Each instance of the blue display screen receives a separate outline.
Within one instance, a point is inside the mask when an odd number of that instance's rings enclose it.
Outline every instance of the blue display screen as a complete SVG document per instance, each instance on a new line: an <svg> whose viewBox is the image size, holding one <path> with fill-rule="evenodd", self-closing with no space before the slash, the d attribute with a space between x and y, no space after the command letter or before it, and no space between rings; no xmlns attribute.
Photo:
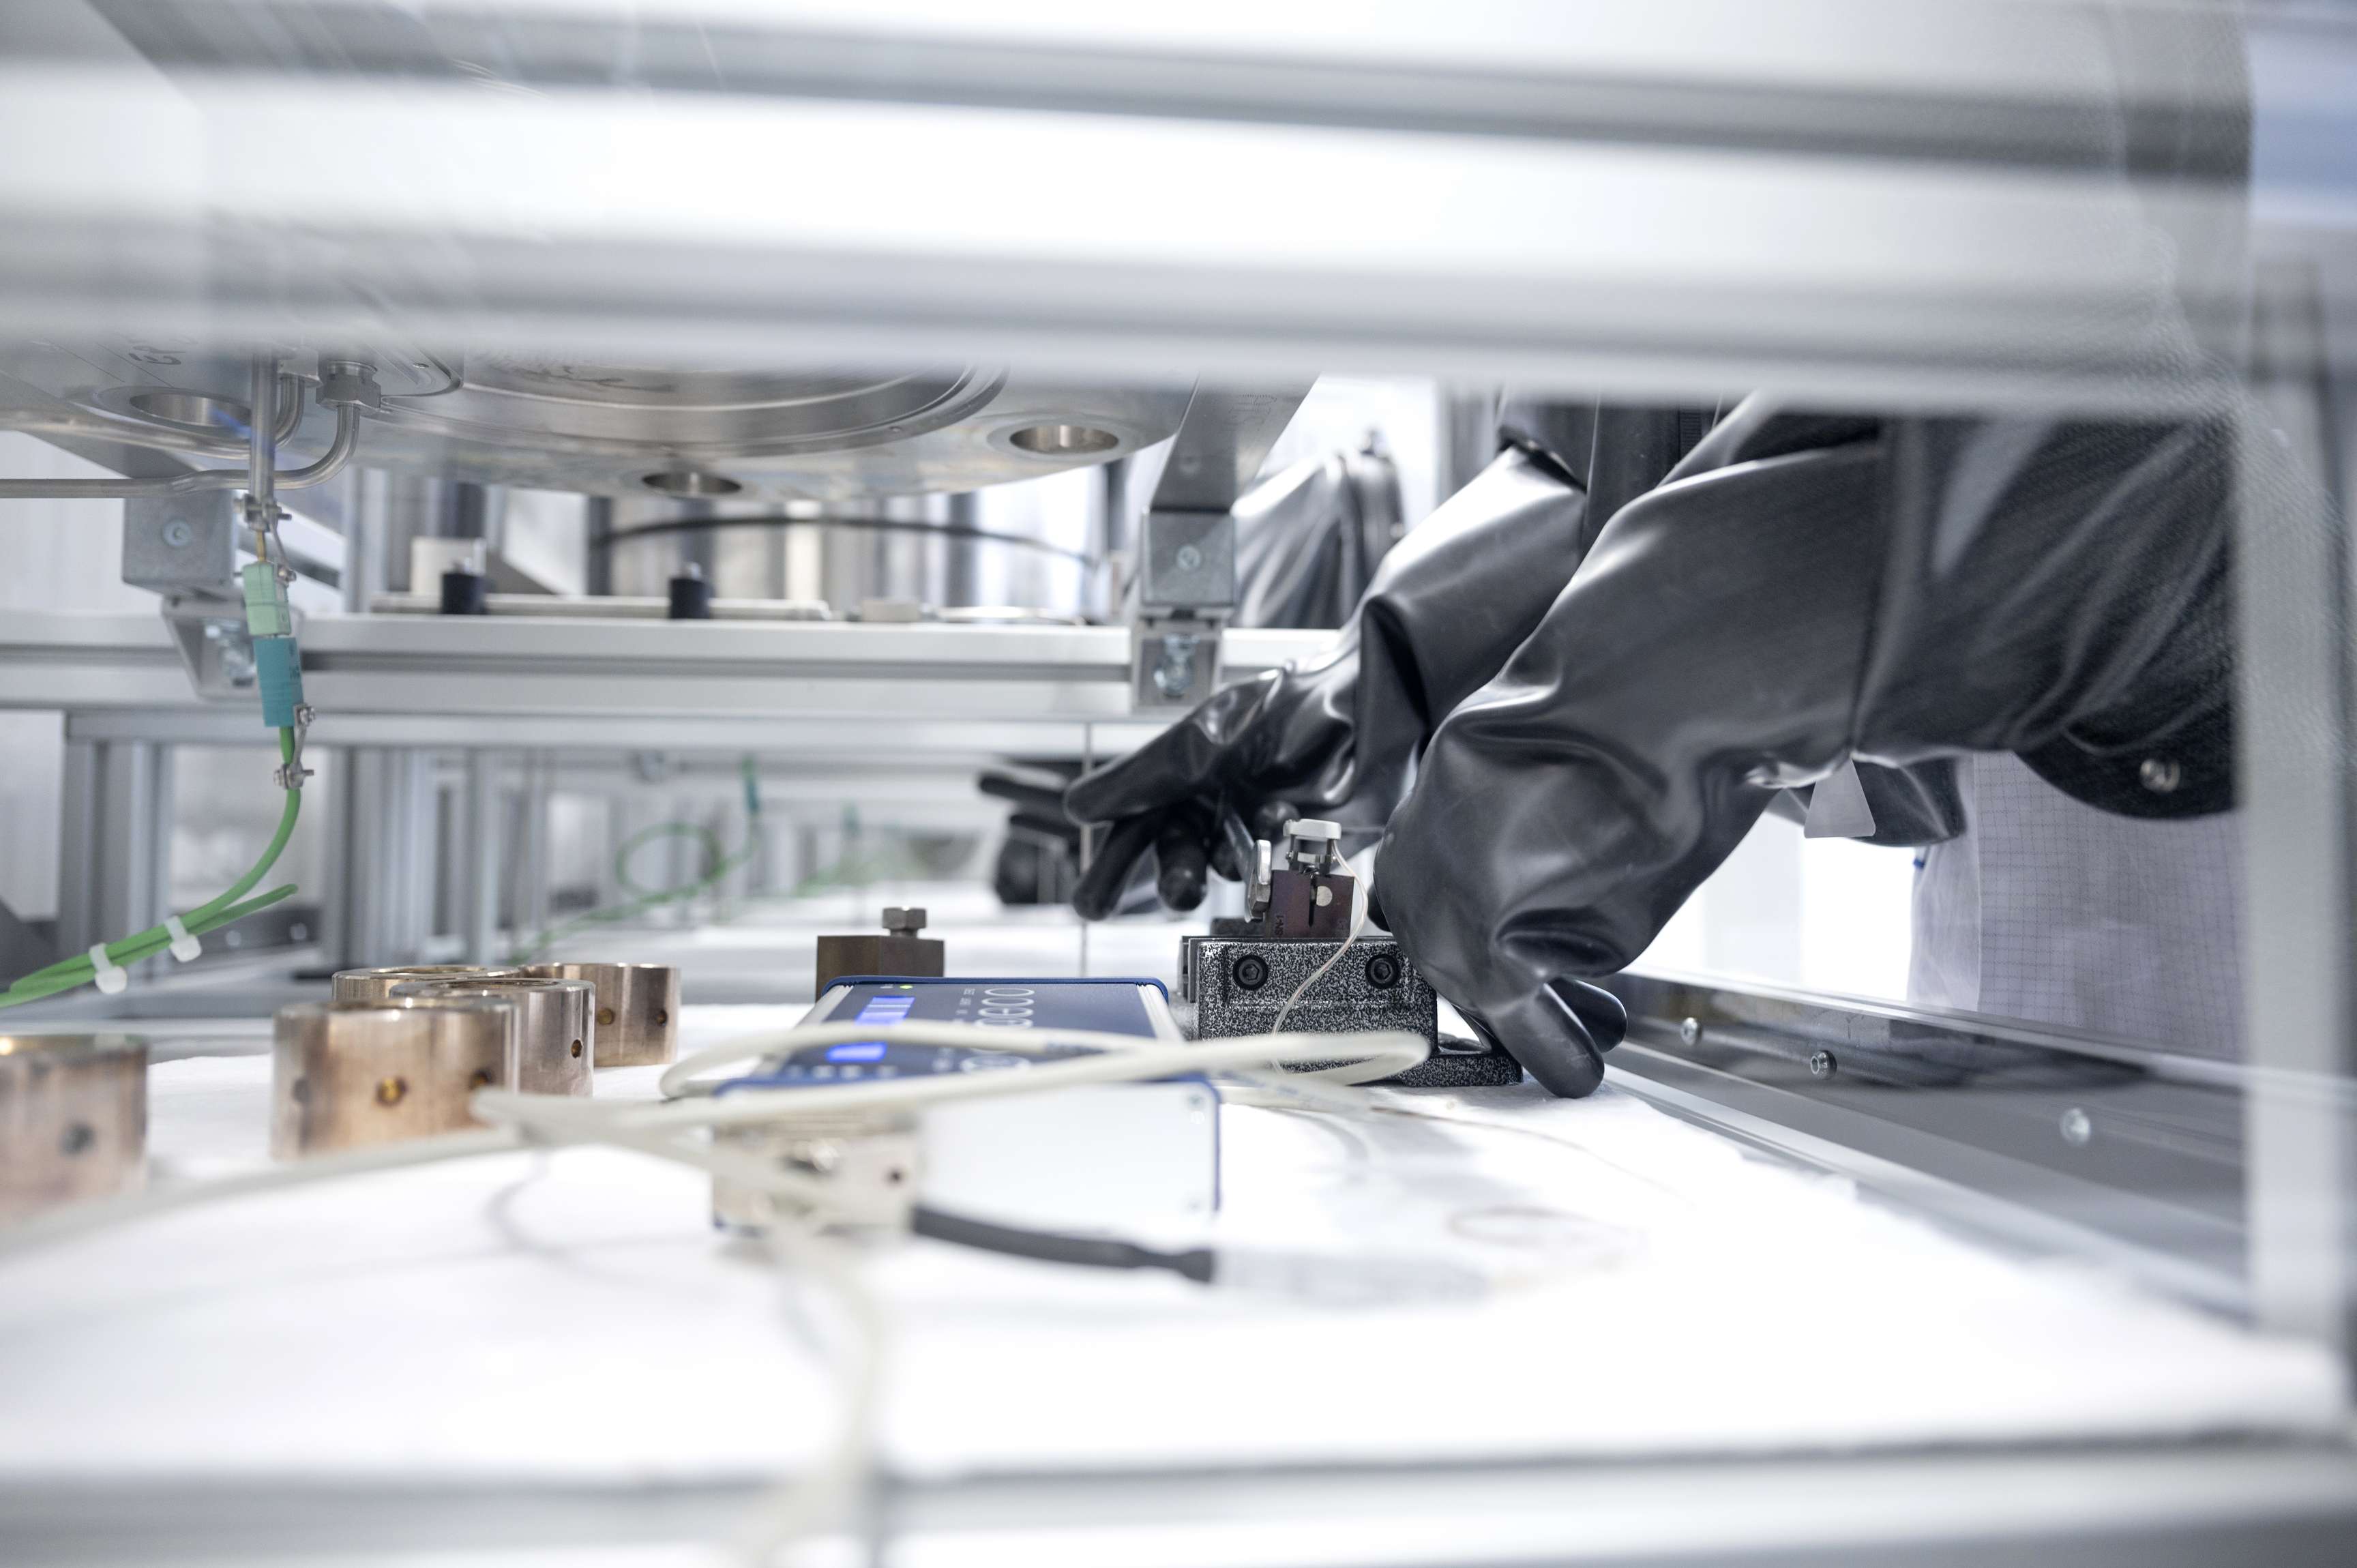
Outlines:
<svg viewBox="0 0 2357 1568"><path fill-rule="evenodd" d="M1155 1038L1156 1029L1140 993L1143 982L1123 979L1076 981L975 978L918 981L868 981L845 985L827 1015L827 1022L885 1025L913 1021L974 1024L993 1027L1089 1029Z"/></svg>
<svg viewBox="0 0 2357 1568"><path fill-rule="evenodd" d="M879 1061L885 1057L886 1046L881 1040L837 1045L827 1048L824 1054L826 1061L832 1063ZM876 1020L863 1018L862 1021L871 1022Z"/></svg>

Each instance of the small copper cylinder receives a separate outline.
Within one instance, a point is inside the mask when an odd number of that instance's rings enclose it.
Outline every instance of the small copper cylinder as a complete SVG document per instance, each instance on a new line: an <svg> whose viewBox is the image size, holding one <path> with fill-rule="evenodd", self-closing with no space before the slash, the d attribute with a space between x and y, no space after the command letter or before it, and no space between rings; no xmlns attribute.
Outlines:
<svg viewBox="0 0 2357 1568"><path fill-rule="evenodd" d="M638 963L567 962L536 964L528 971L534 975L589 983L596 992L595 1064L598 1069L665 1064L676 1059L681 986L680 972L675 966Z"/></svg>
<svg viewBox="0 0 2357 1568"><path fill-rule="evenodd" d="M517 1014L507 1083L523 1092L561 1095L587 1095L593 1091L595 989L585 982L521 975L412 982L394 987L393 998L487 998L509 1002Z"/></svg>
<svg viewBox="0 0 2357 1568"><path fill-rule="evenodd" d="M524 972L511 966L448 964L392 967L342 971L333 975L331 999L339 1003L382 1003L391 998L396 986L416 982L519 976Z"/></svg>
<svg viewBox="0 0 2357 1568"><path fill-rule="evenodd" d="M0 1036L0 1220L12 1220L56 1205L102 1197L144 1185L147 1051L145 1040L116 1035Z"/></svg>
<svg viewBox="0 0 2357 1568"><path fill-rule="evenodd" d="M497 1001L397 1002L306 1004L281 1008L274 1019L272 1145L274 1156L285 1159L469 1129L479 1125L469 1113L468 1098L479 1088L505 1085L515 1010Z"/></svg>

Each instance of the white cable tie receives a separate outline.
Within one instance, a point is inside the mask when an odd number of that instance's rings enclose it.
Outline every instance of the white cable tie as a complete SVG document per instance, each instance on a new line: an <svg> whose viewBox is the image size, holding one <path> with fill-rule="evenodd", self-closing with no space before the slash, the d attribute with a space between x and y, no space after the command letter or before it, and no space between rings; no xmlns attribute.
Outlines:
<svg viewBox="0 0 2357 1568"><path fill-rule="evenodd" d="M164 927L170 938L169 951L178 961L185 963L193 961L201 955L202 950L199 939L188 931L180 917L176 914L167 917Z"/></svg>
<svg viewBox="0 0 2357 1568"><path fill-rule="evenodd" d="M106 950L106 943L92 944L88 952L94 968L97 987L102 993L112 994L124 991L128 983L128 972L113 961Z"/></svg>

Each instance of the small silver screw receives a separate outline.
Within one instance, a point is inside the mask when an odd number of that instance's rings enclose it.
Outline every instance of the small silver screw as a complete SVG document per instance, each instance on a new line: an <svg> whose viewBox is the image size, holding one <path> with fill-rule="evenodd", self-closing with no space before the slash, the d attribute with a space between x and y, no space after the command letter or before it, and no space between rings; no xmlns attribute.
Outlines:
<svg viewBox="0 0 2357 1568"><path fill-rule="evenodd" d="M2060 1119L2060 1131L2064 1141L2074 1147L2083 1147L2091 1142L2093 1129L2091 1116L2083 1108L2073 1107L2067 1110Z"/></svg>
<svg viewBox="0 0 2357 1568"><path fill-rule="evenodd" d="M2141 761L2138 771L2138 778L2142 787L2150 792L2160 794L2172 793L2180 786L2183 773L2179 763L2168 758L2151 757Z"/></svg>
<svg viewBox="0 0 2357 1568"><path fill-rule="evenodd" d="M1703 1033L1702 1026L1698 1019L1688 1015L1681 1022L1679 1033L1682 1042L1690 1047L1697 1043Z"/></svg>
<svg viewBox="0 0 2357 1568"><path fill-rule="evenodd" d="M1200 549L1192 544L1181 545L1175 553L1174 560L1177 566L1183 571L1192 571L1200 567L1203 559Z"/></svg>
<svg viewBox="0 0 2357 1568"><path fill-rule="evenodd" d="M1835 1058L1828 1051L1820 1050L1813 1053L1809 1059L1809 1069L1813 1077L1819 1079L1831 1078L1838 1069Z"/></svg>
<svg viewBox="0 0 2357 1568"><path fill-rule="evenodd" d="M167 545L174 548L182 548L189 544L193 537L192 530L185 521L176 518L167 522L164 528L162 536Z"/></svg>

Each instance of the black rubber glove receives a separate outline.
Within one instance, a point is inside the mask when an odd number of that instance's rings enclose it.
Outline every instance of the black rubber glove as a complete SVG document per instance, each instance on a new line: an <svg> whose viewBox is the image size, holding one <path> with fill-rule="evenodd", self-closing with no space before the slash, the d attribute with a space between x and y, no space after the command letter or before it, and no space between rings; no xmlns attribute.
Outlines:
<svg viewBox="0 0 2357 1568"><path fill-rule="evenodd" d="M1292 815L1337 819L1348 828L1379 829L1404 791L1415 757L1442 715L1490 679L1535 626L1576 567L1586 543L1584 493L1551 466L1518 450L1505 452L1391 550L1330 654L1222 689L1135 752L1074 782L1065 802L1075 821L1110 824L1072 900L1084 918L1102 918L1114 908L1137 860L1151 849L1159 856L1158 889L1174 908L1191 908L1201 899L1205 866L1239 878L1252 837L1273 838Z"/></svg>
<svg viewBox="0 0 2357 1568"><path fill-rule="evenodd" d="M1617 513L1542 623L1497 677L1441 723L1384 841L1376 875L1392 929L1421 972L1555 1093L1580 1096L1597 1087L1620 1013L1581 982L1622 969L1739 842L1777 789L1812 781L1853 757L1903 765L1965 751L2017 751L2046 778L2093 805L2145 814L2194 815L2231 805L2231 660L2225 441L2210 426L2060 424L2035 421L1808 421L1752 403L1728 417L1663 486Z"/></svg>

